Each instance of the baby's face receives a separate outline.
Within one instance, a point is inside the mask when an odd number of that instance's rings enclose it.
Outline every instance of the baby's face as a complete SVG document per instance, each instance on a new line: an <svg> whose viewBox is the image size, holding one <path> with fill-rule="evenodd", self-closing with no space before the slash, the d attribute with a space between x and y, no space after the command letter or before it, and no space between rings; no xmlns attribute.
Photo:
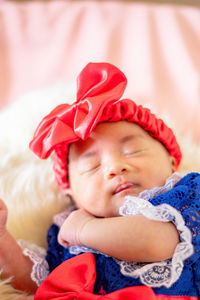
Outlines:
<svg viewBox="0 0 200 300"><path fill-rule="evenodd" d="M106 217L118 216L119 207L123 204L125 195L131 195L136 196L144 190L163 185L168 177L173 173L175 166L175 159L169 155L167 151L163 145L152 137L139 126L133 123L125 121L120 122L100 123L95 129L86 141L77 141L70 146L69 155L69 174L70 192L76 204L79 208L83 208L95 216Z"/></svg>

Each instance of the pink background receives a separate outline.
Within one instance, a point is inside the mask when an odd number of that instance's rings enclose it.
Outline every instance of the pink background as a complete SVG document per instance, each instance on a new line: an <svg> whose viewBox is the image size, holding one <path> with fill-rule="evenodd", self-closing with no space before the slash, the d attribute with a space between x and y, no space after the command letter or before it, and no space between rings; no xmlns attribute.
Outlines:
<svg viewBox="0 0 200 300"><path fill-rule="evenodd" d="M139 103L144 103L157 108L157 112L169 114L183 134L189 131L194 139L200 143L200 25L200 6L199 1L178 1L174 4L163 1L56 1L0 1L0 108L4 107L26 92L38 88L52 84L58 81L73 82L80 71L89 61L106 61L114 64L123 70L128 79L128 87L125 94Z"/></svg>

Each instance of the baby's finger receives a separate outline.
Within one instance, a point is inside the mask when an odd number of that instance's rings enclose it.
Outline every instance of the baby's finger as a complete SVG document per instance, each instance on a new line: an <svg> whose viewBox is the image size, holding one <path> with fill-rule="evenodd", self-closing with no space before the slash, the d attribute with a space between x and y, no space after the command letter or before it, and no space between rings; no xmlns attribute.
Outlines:
<svg viewBox="0 0 200 300"><path fill-rule="evenodd" d="M7 207L3 200L1 198L0 201L0 210L2 210L7 211Z"/></svg>
<svg viewBox="0 0 200 300"><path fill-rule="evenodd" d="M70 247L69 246L69 243L65 240L63 239L61 233L60 234L59 232L58 236L57 240L58 238L58 243L62 246L66 248Z"/></svg>
<svg viewBox="0 0 200 300"><path fill-rule="evenodd" d="M4 201L0 199L0 235L2 230L4 231L6 225L8 212L6 204L3 202Z"/></svg>
<svg viewBox="0 0 200 300"><path fill-rule="evenodd" d="M63 238L58 238L58 241L60 245L66 248L70 247L69 246L69 243L62 239Z"/></svg>

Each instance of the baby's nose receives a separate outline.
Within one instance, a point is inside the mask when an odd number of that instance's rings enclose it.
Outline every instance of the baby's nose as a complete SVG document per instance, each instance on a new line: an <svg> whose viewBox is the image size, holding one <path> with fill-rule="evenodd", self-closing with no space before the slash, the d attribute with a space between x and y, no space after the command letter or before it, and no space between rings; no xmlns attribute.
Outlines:
<svg viewBox="0 0 200 300"><path fill-rule="evenodd" d="M122 175L128 172L130 168L127 164L115 163L111 165L107 165L105 168L105 179L111 179L116 176L118 175Z"/></svg>

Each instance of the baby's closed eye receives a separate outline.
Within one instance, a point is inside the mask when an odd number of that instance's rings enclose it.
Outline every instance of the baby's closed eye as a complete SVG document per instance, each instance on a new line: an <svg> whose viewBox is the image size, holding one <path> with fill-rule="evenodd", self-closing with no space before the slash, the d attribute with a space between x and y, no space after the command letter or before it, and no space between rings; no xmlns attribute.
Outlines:
<svg viewBox="0 0 200 300"><path fill-rule="evenodd" d="M131 139L122 144L121 151L122 154L127 156L131 155L135 155L143 152L148 149L144 143L143 139Z"/></svg>
<svg viewBox="0 0 200 300"><path fill-rule="evenodd" d="M100 167L100 162L97 160L92 160L88 161L83 162L85 163L80 164L80 168L79 168L81 176L82 174L86 174L96 170Z"/></svg>
<svg viewBox="0 0 200 300"><path fill-rule="evenodd" d="M130 156L139 154L144 152L148 149L137 149L127 148L129 149L125 149L124 148L123 153L125 156Z"/></svg>

